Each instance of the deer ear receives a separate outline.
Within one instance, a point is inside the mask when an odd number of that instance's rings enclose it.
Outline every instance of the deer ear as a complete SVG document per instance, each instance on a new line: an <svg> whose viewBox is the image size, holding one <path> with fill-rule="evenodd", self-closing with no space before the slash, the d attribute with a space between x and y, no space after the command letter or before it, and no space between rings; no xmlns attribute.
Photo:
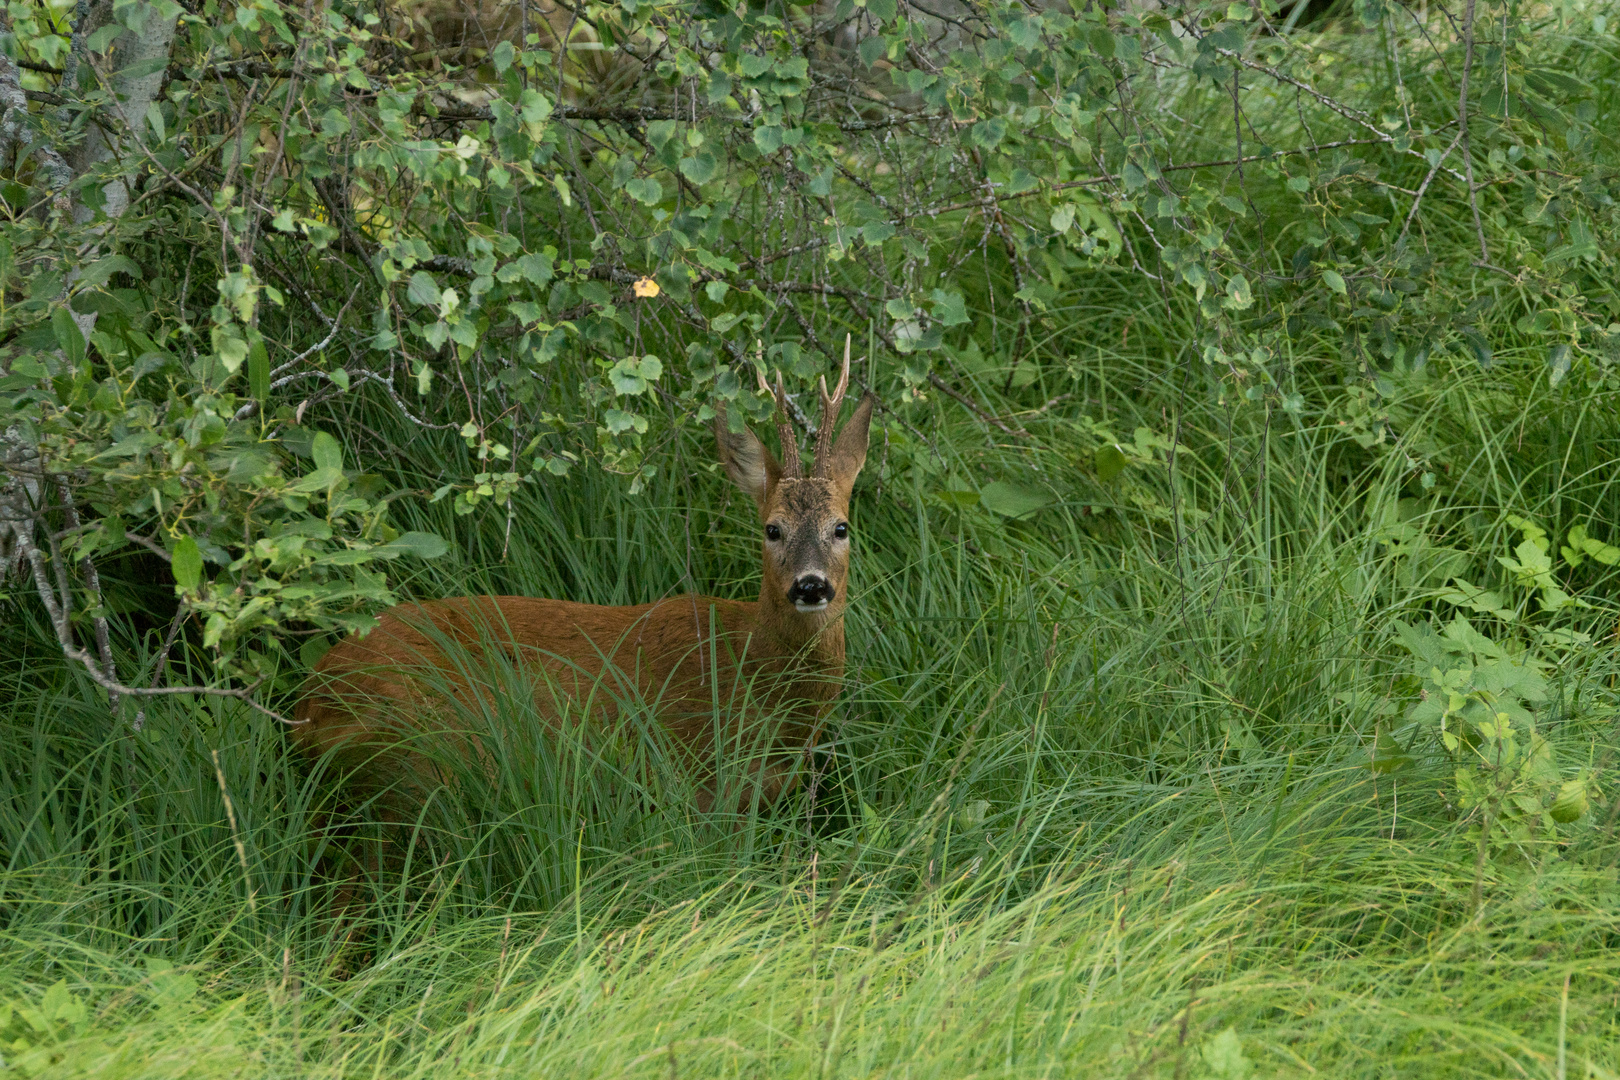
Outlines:
<svg viewBox="0 0 1620 1080"><path fill-rule="evenodd" d="M723 405L718 411L715 428L720 459L734 483L755 500L762 510L769 492L780 479L782 470L779 461L746 426L735 432L731 430Z"/></svg>
<svg viewBox="0 0 1620 1080"><path fill-rule="evenodd" d="M835 485L846 493L850 491L865 462L868 448L870 422L876 399L869 393L864 395L851 418L838 435L830 451L830 466L828 474Z"/></svg>

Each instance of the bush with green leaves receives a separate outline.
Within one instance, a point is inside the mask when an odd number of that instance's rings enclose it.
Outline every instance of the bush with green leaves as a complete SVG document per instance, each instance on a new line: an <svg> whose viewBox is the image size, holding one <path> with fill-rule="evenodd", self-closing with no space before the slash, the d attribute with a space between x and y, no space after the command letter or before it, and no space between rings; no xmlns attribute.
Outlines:
<svg viewBox="0 0 1620 1080"><path fill-rule="evenodd" d="M80 623L95 626L97 677L125 693L97 600L97 564L134 544L162 554L234 693L291 678L278 656L286 635L361 628L396 595L387 575L396 556L433 556L440 545L388 524L399 498L452 499L458 513L508 515L514 492L589 466L645 489L675 433L728 403L733 423L762 420L770 406L755 375L776 367L803 388L858 341L857 381L881 394L895 453L926 471L937 456L915 421L936 395L995 438L1028 439L1026 418L1054 408L1095 431L1094 468L1106 480L1136 461L1175 459L1173 430L1119 442L1067 386L1092 343L1066 333L1065 297L1093 275L1125 276L1189 331L1166 345L1189 378L1260 418L1331 406L1372 456L1393 453L1395 383L1431 379L1430 366L1500 363L1484 313L1504 304L1520 337L1545 350L1549 382L1613 380L1620 304L1604 269L1614 258L1612 139L1599 119L1613 91L1583 78L1584 41L1607 27L1577 7L1548 16L1508 3L1425 13L1369 0L1314 41L1296 29L1303 8L1206 3L1120 10L985 0L947 12L894 0L818 4L666 2L587 6L487 24L482 41L421 41L423 14L385 4L158 3L31 8L4 27L5 238L0 248L8 553L50 610L66 655L92 661ZM352 425L359 403L375 401L417 426L458 432L476 465L426 482L389 472L386 448ZM1307 403L1295 357L1334 354L1343 396ZM1407 439L1401 463L1425 488L1446 484L1445 448ZM1160 504L1156 528L1167 544L1204 509ZM1028 512L1034 477L985 495ZM1467 203L1471 228L1457 237L1437 200Z"/></svg>
<svg viewBox="0 0 1620 1080"><path fill-rule="evenodd" d="M7 499L28 499L46 587L90 661L100 613L120 687L240 691L283 713L325 640L384 601L292 591L383 585L401 598L506 593L628 605L688 590L746 599L758 586L758 520L715 469L704 405L759 421L756 370L784 367L796 402L853 338L855 375L885 403L856 496L848 672L811 785L760 817L699 815L634 744L551 743L512 666L488 665L511 689L467 706L522 750L436 797L398 864L351 879L340 846L383 829L243 700L191 692L111 710L80 659L67 663L34 576L7 579L0 617L0 918L4 1064L101 1077L280 1072L303 1075L871 1076L1598 1075L1616 1072L1616 610L1620 390L1612 366L1616 49L1602 9L1355 5L1319 22L1299 8L1057 10L895 5L592 7L450 43L426 41L420 9L188 8L143 133L173 179L135 155L134 200L119 214L52 206L35 151L7 176ZM26 123L5 137L72 149L94 70L66 82L71 25L11 6ZM262 622L206 644L207 626L263 598ZM164 447L127 460L99 454L146 430ZM93 404L111 377L138 413ZM252 451L274 467L231 476L229 459ZM162 511L128 512L159 480ZM81 273L44 278L58 249Z"/></svg>

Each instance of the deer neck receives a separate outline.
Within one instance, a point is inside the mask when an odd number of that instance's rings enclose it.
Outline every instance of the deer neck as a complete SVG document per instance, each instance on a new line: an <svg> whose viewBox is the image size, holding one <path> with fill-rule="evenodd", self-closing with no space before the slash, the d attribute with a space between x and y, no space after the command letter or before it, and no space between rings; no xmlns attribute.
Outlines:
<svg viewBox="0 0 1620 1080"><path fill-rule="evenodd" d="M759 655L790 662L793 667L834 676L842 675L845 659L844 604L836 601L825 613L809 615L798 613L777 588L763 590L758 604L759 620L757 631Z"/></svg>

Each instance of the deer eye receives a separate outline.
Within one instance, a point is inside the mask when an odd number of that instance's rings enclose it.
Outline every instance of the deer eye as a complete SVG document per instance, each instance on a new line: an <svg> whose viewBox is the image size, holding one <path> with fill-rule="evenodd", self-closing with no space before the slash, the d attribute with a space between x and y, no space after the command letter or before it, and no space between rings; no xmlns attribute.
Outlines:
<svg viewBox="0 0 1620 1080"><path fill-rule="evenodd" d="M779 541L782 536L782 532L779 526L775 524L768 524L765 531L768 540L775 541Z"/></svg>
<svg viewBox="0 0 1620 1080"><path fill-rule="evenodd" d="M834 533L835 538L842 539L847 539L849 530L847 523L841 522L835 526Z"/></svg>

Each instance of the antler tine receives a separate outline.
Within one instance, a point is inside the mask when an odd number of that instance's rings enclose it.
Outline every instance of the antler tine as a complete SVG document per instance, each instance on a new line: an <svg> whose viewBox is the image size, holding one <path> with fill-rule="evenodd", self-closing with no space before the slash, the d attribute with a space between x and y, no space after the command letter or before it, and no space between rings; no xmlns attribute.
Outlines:
<svg viewBox="0 0 1620 1080"><path fill-rule="evenodd" d="M830 448L842 401L847 389L850 372L851 338L847 333L841 374L835 390L829 396L824 375L820 378L819 387L823 416L818 432L816 452L814 462L814 476L825 478L830 468Z"/></svg>
<svg viewBox="0 0 1620 1080"><path fill-rule="evenodd" d="M781 445L782 477L787 478L799 478L801 474L796 438L787 411L786 393L782 375L778 370L776 385L774 389L767 380L762 367L755 367L755 372L759 389L775 399L775 420Z"/></svg>
<svg viewBox="0 0 1620 1080"><path fill-rule="evenodd" d="M774 394L776 402L776 420L781 448L782 474L784 478L797 479L802 476L797 440L788 412L786 391L782 371L778 369Z"/></svg>

